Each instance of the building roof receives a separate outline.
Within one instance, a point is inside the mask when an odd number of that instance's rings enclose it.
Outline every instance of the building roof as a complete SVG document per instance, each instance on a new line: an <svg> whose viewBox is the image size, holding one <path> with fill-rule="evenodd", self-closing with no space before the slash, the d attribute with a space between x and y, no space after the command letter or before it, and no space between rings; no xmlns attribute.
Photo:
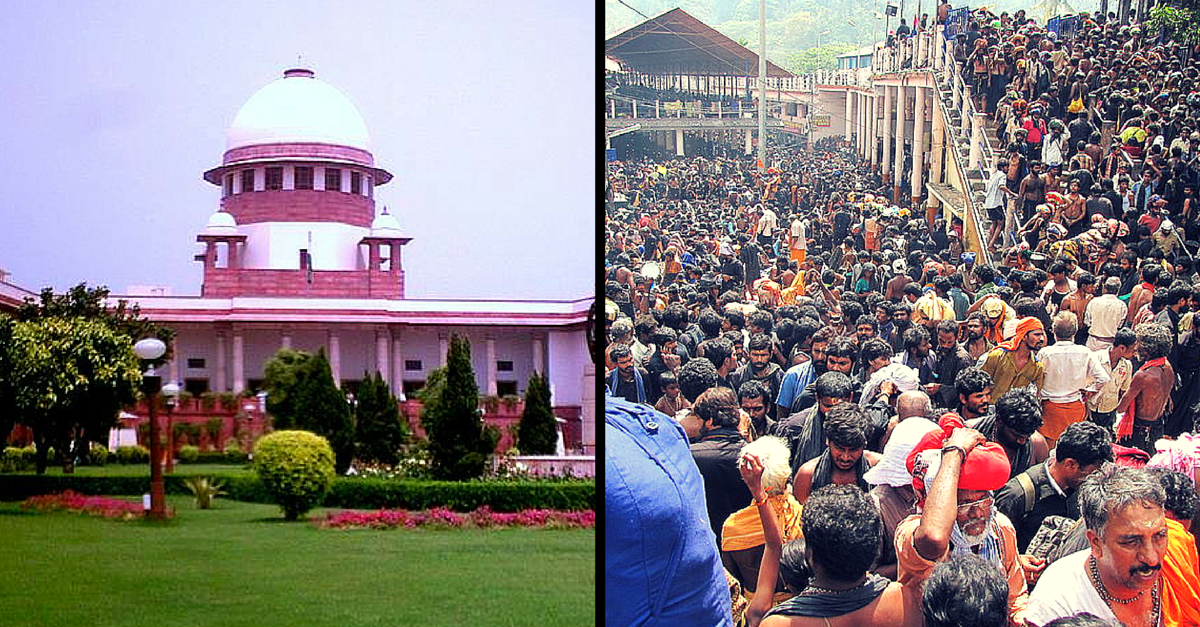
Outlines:
<svg viewBox="0 0 1200 627"><path fill-rule="evenodd" d="M605 44L605 55L619 60L627 69L648 74L696 74L750 76L758 74L758 55L680 9L676 8L649 19L609 38ZM767 73L769 77L790 77L794 75L767 60Z"/></svg>
<svg viewBox="0 0 1200 627"><path fill-rule="evenodd" d="M363 299L238 297L234 298L111 296L106 303L112 307L122 300L138 305L143 316L160 323L193 323L208 324L219 322L300 324L305 323L341 323L438 325L566 326L585 323L593 299L586 298L570 301L519 301L408 299L397 300Z"/></svg>
<svg viewBox="0 0 1200 627"><path fill-rule="evenodd" d="M862 48L837 55L837 58L844 58L860 56L870 56L874 54L874 46L867 46Z"/></svg>
<svg viewBox="0 0 1200 627"><path fill-rule="evenodd" d="M370 152L370 143L366 125L356 106L338 89L317 78L310 69L291 69L284 72L284 76L259 89L238 111L226 135L226 150L255 145L282 143L312 143L348 146Z"/></svg>

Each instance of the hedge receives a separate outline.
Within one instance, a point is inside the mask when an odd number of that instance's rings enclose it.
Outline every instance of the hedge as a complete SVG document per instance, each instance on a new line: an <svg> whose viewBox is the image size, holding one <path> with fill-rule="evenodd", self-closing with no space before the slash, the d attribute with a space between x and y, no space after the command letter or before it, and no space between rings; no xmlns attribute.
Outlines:
<svg viewBox="0 0 1200 627"><path fill-rule="evenodd" d="M356 509L394 508L416 510L444 507L461 512L468 512L485 505L498 512L513 512L529 509L554 509L568 511L595 509L596 487L594 482L571 481L490 482L482 481L458 482L336 477L323 506ZM102 477L16 474L2 474L0 478L0 501L18 501L34 496L72 490L81 494L102 495L140 495L149 492L149 477ZM240 501L269 504L275 502L256 475L215 473L211 476L225 483L226 498ZM184 483L186 476L169 475L164 478L167 495L191 495Z"/></svg>

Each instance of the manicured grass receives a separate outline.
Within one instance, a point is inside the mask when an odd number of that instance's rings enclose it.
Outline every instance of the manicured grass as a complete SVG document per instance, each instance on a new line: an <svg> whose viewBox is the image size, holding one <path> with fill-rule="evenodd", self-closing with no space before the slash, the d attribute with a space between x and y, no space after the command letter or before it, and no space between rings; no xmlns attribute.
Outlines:
<svg viewBox="0 0 1200 627"><path fill-rule="evenodd" d="M197 510L190 497L167 497L178 516L169 523L119 522L62 513L34 514L22 511L16 503L0 503L0 531L8 566L0 569L0 623L6 625L185 626L337 625L570 626L595 624L595 530L503 529L356 531L320 530L310 523L283 523L277 507L218 499L214 510Z"/></svg>

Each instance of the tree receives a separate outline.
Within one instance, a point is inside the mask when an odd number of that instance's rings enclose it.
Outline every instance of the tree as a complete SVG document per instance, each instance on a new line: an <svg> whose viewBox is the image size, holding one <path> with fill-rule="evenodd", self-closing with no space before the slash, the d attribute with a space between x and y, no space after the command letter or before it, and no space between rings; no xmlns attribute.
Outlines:
<svg viewBox="0 0 1200 627"><path fill-rule="evenodd" d="M336 458L335 467L338 474L344 474L354 460L354 426L346 398L334 383L328 360L322 347L317 354L309 359L298 369L294 387L286 393L292 400L296 424L294 428L311 431L328 439Z"/></svg>
<svg viewBox="0 0 1200 627"><path fill-rule="evenodd" d="M410 436L407 424L401 418L396 400L380 373L376 372L373 376L365 373L357 395L357 409L355 437L358 459L362 461L393 465L399 461L399 448L407 443Z"/></svg>
<svg viewBox="0 0 1200 627"><path fill-rule="evenodd" d="M530 377L526 387L524 409L518 431L518 447L524 455L551 455L556 452L557 438L557 423L552 410L550 389L547 377L535 371Z"/></svg>
<svg viewBox="0 0 1200 627"><path fill-rule="evenodd" d="M6 324L10 340L1 345L7 367L0 374L7 382L0 387L6 389L6 407L0 407L0 413L10 413L16 421L31 428L37 445L37 468L39 475L45 471L49 446L54 446L62 458L65 472L72 472L74 457L86 455L88 441L106 441L108 430L115 426L121 407L133 402L141 379L140 365L128 336L115 330L103 321L79 317L67 318L52 317Z"/></svg>
<svg viewBox="0 0 1200 627"><path fill-rule="evenodd" d="M279 430L294 429L299 422L295 401L298 380L302 377L306 367L313 356L309 353L285 348L278 351L265 365L263 389L267 392L266 409L271 414L274 428Z"/></svg>
<svg viewBox="0 0 1200 627"><path fill-rule="evenodd" d="M432 475L439 479L462 480L480 477L499 439L499 432L483 423L479 407L478 390L471 362L469 341L454 334L450 342L446 366L435 369L420 396L423 403L421 422L428 436Z"/></svg>
<svg viewBox="0 0 1200 627"><path fill-rule="evenodd" d="M106 302L111 292L105 287L88 288L86 282L70 288L65 294L56 295L52 288L45 288L40 292L38 300L27 300L15 313L15 318L21 322L51 318L80 318L101 321L115 331L128 337L134 342L147 337L154 337L164 342L168 348L168 352L155 362L156 366L166 362L170 357L175 333L173 329L159 325L141 316L139 305L130 306L126 300L119 300L116 306L109 307Z"/></svg>

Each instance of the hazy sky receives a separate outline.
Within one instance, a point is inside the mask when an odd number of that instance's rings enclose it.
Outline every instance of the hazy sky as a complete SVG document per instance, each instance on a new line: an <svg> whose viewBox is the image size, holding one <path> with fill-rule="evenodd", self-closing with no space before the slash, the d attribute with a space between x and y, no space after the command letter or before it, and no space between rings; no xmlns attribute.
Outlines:
<svg viewBox="0 0 1200 627"><path fill-rule="evenodd" d="M591 2L519 0L500 2L147 2L5 2L5 19L0 21L0 218L0 265L22 287L64 289L81 281L107 285L117 294L134 284L169 285L176 295L198 295L201 275L196 235L219 205L220 188L203 181L202 172L221 163L227 129L238 109L255 92L298 61L353 100L367 123L376 162L396 177L376 191L377 211L386 204L412 242L404 248L407 296L421 298L571 299L595 293L595 9Z"/></svg>

